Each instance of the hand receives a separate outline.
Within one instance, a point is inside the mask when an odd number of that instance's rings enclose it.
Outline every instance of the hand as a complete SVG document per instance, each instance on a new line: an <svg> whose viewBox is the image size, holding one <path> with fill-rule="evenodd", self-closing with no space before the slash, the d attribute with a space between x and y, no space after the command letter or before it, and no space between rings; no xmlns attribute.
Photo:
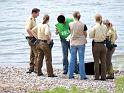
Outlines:
<svg viewBox="0 0 124 93"><path fill-rule="evenodd" d="M50 38L48 41L47 39L47 43L50 44L51 40Z"/></svg>
<svg viewBox="0 0 124 93"><path fill-rule="evenodd" d="M57 28L56 29L55 35L56 33L56 36L59 32Z"/></svg>

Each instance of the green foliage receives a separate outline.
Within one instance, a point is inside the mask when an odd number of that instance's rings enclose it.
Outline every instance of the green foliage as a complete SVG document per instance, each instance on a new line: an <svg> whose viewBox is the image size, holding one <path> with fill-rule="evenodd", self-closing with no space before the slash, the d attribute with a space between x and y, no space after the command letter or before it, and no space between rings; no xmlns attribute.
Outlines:
<svg viewBox="0 0 124 93"><path fill-rule="evenodd" d="M56 88L55 88L51 90L47 90L42 93L68 93L68 90L64 87L58 87Z"/></svg>
<svg viewBox="0 0 124 93"><path fill-rule="evenodd" d="M43 92L39 92L33 91L29 93L109 93L107 92L106 91L101 89L102 90L94 90L90 88L85 89L81 90L75 86L70 89L65 88L67 87L58 87L51 90L46 90Z"/></svg>
<svg viewBox="0 0 124 93"><path fill-rule="evenodd" d="M119 78L115 80L116 87L116 91L114 92L119 93L124 93L124 76L123 76L119 77Z"/></svg>

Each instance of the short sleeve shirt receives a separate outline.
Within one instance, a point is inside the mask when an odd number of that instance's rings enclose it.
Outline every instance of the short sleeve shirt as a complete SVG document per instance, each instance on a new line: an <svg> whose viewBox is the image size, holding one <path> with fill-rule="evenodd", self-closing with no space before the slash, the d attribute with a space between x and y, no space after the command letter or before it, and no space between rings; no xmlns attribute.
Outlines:
<svg viewBox="0 0 124 93"><path fill-rule="evenodd" d="M36 26L36 22L35 18L34 18L31 16L27 19L26 24L26 29L30 29L30 30Z"/></svg>
<svg viewBox="0 0 124 93"><path fill-rule="evenodd" d="M59 23L58 23L55 25L59 32L60 39L61 38L65 39L70 35L69 24L70 23L74 21L73 18L66 18L66 23L65 24Z"/></svg>
<svg viewBox="0 0 124 93"><path fill-rule="evenodd" d="M111 28L110 27L107 33L107 36L109 36L109 38L114 45L116 38L117 40L117 34L115 29Z"/></svg>
<svg viewBox="0 0 124 93"><path fill-rule="evenodd" d="M40 23L31 30L34 31L37 35L38 39L45 40L47 40L47 36L49 36L51 39L51 34L49 25L48 24L44 24Z"/></svg>
<svg viewBox="0 0 124 93"><path fill-rule="evenodd" d="M103 42L106 38L108 29L107 28L104 24L101 24L101 25L98 23L97 22L95 26L93 26L93 29L92 27L91 31L89 34L90 39L91 38L96 42Z"/></svg>

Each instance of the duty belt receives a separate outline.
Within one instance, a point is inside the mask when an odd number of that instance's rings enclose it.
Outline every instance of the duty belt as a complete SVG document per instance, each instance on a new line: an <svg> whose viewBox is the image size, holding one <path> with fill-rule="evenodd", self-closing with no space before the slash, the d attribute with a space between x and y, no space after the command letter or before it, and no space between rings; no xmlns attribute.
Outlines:
<svg viewBox="0 0 124 93"><path fill-rule="evenodd" d="M47 43L47 40L38 40L42 42Z"/></svg>

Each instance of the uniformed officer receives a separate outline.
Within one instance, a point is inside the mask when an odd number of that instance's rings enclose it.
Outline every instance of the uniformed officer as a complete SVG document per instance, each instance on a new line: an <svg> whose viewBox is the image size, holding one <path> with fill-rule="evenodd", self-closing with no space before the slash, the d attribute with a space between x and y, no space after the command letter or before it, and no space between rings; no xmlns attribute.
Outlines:
<svg viewBox="0 0 124 93"><path fill-rule="evenodd" d="M99 14L98 13L95 17L96 22L95 27L94 25L90 33L89 34L90 38L94 39L93 40L92 50L94 61L94 66L95 76L95 80L99 80L100 73L99 68L99 64L101 61L101 80L106 80L106 46L104 44L105 39L106 41L107 33L107 27L103 24L102 23L102 16Z"/></svg>
<svg viewBox="0 0 124 93"><path fill-rule="evenodd" d="M45 15L43 18L43 23L40 23L32 29L32 34L33 34L35 38L37 38L39 42L38 42L36 46L37 48L38 57L37 58L37 65L38 71L37 75L40 76L42 75L41 68L41 66L43 63L44 56L46 60L46 65L47 69L48 77L57 77L57 76L53 74L52 59L52 55L51 50L49 46L49 45L51 41L51 35L50 28L48 24L49 20L49 15Z"/></svg>
<svg viewBox="0 0 124 93"><path fill-rule="evenodd" d="M111 22L108 20L104 20L103 22L107 27L108 28L107 37L108 40L112 42L110 43L114 46L112 48L108 48L107 50L106 59L106 69L107 75L107 79L114 79L114 72L112 62L111 63L112 56L115 50L115 45L116 47L115 42L117 39L117 35L116 31L113 27Z"/></svg>
<svg viewBox="0 0 124 93"><path fill-rule="evenodd" d="M26 73L30 73L34 71L36 67L35 68L35 64L37 56L36 45L34 43L35 39L36 40L33 36L31 32L32 28L36 26L36 19L39 15L40 10L38 8L34 8L33 10L32 8L32 13L30 17L28 19L26 23L26 28L28 35L27 37L30 48L30 67L28 72Z"/></svg>

